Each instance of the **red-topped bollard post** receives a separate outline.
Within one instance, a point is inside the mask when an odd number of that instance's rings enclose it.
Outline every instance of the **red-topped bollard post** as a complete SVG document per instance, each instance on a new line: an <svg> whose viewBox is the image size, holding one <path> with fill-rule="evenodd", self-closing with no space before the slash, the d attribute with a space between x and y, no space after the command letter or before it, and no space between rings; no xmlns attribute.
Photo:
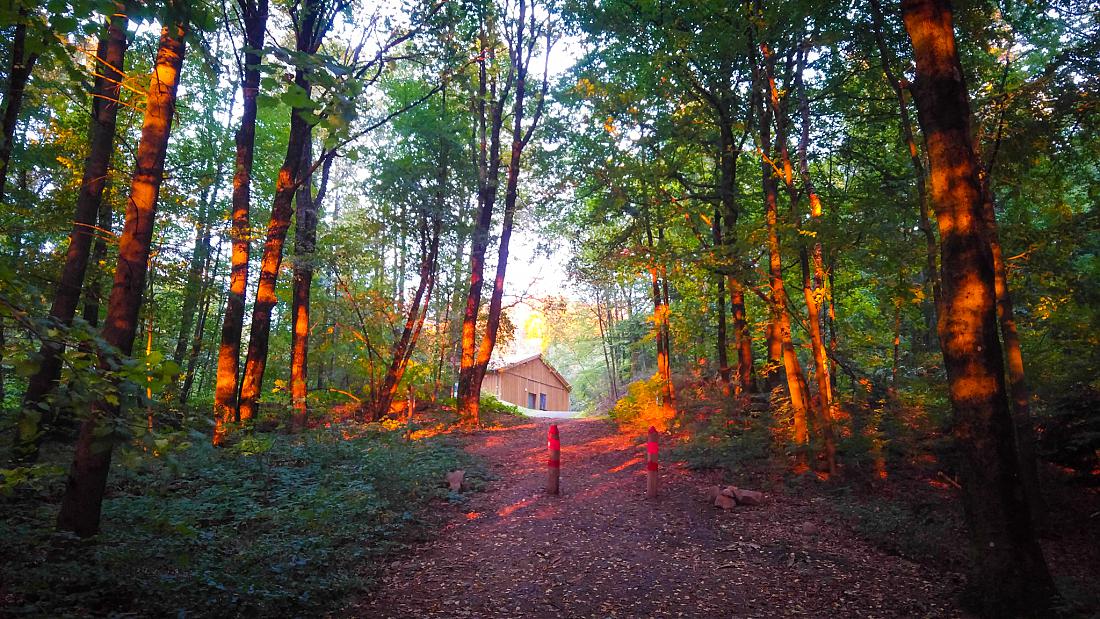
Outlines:
<svg viewBox="0 0 1100 619"><path fill-rule="evenodd" d="M548 467L548 472L547 493L553 495L559 494L560 454L560 446L559 433L556 424L552 424L549 429L548 436L548 450L549 454Z"/></svg>
<svg viewBox="0 0 1100 619"><path fill-rule="evenodd" d="M658 472L658 445L657 438L658 434L656 428L651 426L648 433L646 466L647 472L647 499L655 499L657 496Z"/></svg>

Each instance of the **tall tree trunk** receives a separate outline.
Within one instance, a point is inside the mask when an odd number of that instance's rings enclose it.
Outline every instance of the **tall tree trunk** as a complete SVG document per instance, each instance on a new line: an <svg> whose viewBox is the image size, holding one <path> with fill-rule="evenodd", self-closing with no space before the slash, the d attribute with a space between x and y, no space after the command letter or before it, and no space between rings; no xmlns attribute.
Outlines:
<svg viewBox="0 0 1100 619"><path fill-rule="evenodd" d="M782 262L778 232L778 191L776 175L779 171L768 150L770 143L770 125L774 114L779 127L785 127L784 114L780 108L777 88L774 82L773 60L766 47L762 46L764 71L761 86L767 99L761 104L760 123L761 165L769 262L770 320L768 336L769 365L779 367L769 375L768 388L773 391L782 385L784 376L791 405L793 420L793 439L800 448L807 446L809 437L808 426L809 399L804 376L793 344L788 303L782 272ZM770 151L783 153L784 179L790 178L792 171L787 157L784 132L779 130L776 137L776 147Z"/></svg>
<svg viewBox="0 0 1100 619"><path fill-rule="evenodd" d="M983 219L993 260L997 314L1007 367L1009 393L1021 474L1021 480L1035 527L1042 528L1046 520L1046 510L1038 474L1038 464L1035 448L1035 432L1030 407L1030 390L1027 384L1022 352L1014 314L1013 303L997 227L994 199L987 174L983 174Z"/></svg>
<svg viewBox="0 0 1100 619"><path fill-rule="evenodd" d="M113 207L105 196L100 201L96 234L89 261L92 268L92 272L87 284L83 288L83 294L84 306L82 314L83 319L92 327L97 327L99 323L99 316L102 297L102 282L107 251L107 245L106 238L112 234ZM108 188L104 187L105 195Z"/></svg>
<svg viewBox="0 0 1100 619"><path fill-rule="evenodd" d="M371 406L370 419L378 420L388 413L415 347L429 307L435 276L441 227L441 219L435 215L431 221L431 228L429 232L427 217L422 217L421 235L423 252L420 269L420 278L418 286L407 312L406 320L401 334L392 349L391 360L384 378Z"/></svg>
<svg viewBox="0 0 1100 619"><path fill-rule="evenodd" d="M660 325L662 331L665 350L665 367L660 371L664 379L663 398L668 408L673 409L675 405L675 391L673 383L671 368L672 343L671 338L671 324L669 289L669 285L666 267L662 263L660 267L661 299L663 310L660 314L662 318ZM658 228L658 239L663 245L663 228Z"/></svg>
<svg viewBox="0 0 1100 619"><path fill-rule="evenodd" d="M874 33L879 50L885 78L893 90L899 106L899 122L914 173L918 198L919 226L925 242L925 278L932 292L934 315L930 325L936 325L936 317L942 312L942 290L939 269L937 265L937 252L935 235L930 218L930 208L927 188L928 180L914 134L905 91L901 82L893 72L894 58L885 40L883 18L880 0L869 0L874 26Z"/></svg>
<svg viewBox="0 0 1100 619"><path fill-rule="evenodd" d="M291 393L293 410L293 427L304 430L308 421L307 397L308 383L308 345L311 326L310 315L310 298L314 267L313 263L316 246L316 234L320 209L327 187L332 158L327 158L324 163L317 197L312 196L312 181L306 177L297 192L297 204L294 273L292 299ZM312 164L311 140L307 140L302 153L302 170L307 170Z"/></svg>
<svg viewBox="0 0 1100 619"><path fill-rule="evenodd" d="M740 212L736 198L737 188L737 169L738 157L748 132L742 132L741 143L735 145L732 120L727 111L723 111L719 118L720 140L718 191L724 214L725 233L721 240L727 247L733 247L735 240L735 228ZM738 277L731 274L727 276L727 287L729 292L731 317L733 322L734 342L738 357L736 374L735 393L756 392L756 387L753 366L751 335L748 330L745 306L743 285ZM740 257L732 255L732 249L727 249L724 259L731 262ZM749 116L746 120L746 127L751 123L753 106L749 105Z"/></svg>
<svg viewBox="0 0 1100 619"><path fill-rule="evenodd" d="M239 421L245 422L254 418L266 365L273 310L277 302L276 290L277 278L282 262L284 245L293 212L292 206L299 176L302 149L309 139L310 127L300 113L305 110L296 109L292 112L291 127L286 156L278 176L270 221L268 225L255 304L253 311L249 343L239 401ZM309 92L308 83L298 84Z"/></svg>
<svg viewBox="0 0 1100 619"><path fill-rule="evenodd" d="M401 335L392 349L391 362L379 391L374 398L372 418L379 419L388 412L415 348L424 322L429 310L434 286L438 271L438 256L443 214L446 208L446 194L449 169L449 148L445 137L439 137L439 163L437 167L434 211L430 217L422 212L420 226L422 255L418 287L408 311L406 321ZM447 86L444 82L441 94L440 120L445 122L447 117Z"/></svg>
<svg viewBox="0 0 1100 619"><path fill-rule="evenodd" d="M752 337L748 327L745 305L743 284L735 278L729 277L729 283L731 306L731 311L735 336L735 344L738 354L737 374L738 378L737 385L738 392L755 393L757 389L753 368Z"/></svg>
<svg viewBox="0 0 1100 619"><path fill-rule="evenodd" d="M38 53L27 53L26 48L28 29L26 21L28 17L26 9L21 9L20 16L24 18L16 27L11 42L7 86L3 102L2 126L0 136L0 204L4 201L7 177L11 155L13 151L15 132L23 102L26 86L38 57ZM99 44L103 46L103 38Z"/></svg>
<svg viewBox="0 0 1100 619"><path fill-rule="evenodd" d="M649 257L650 287L653 309L652 319L656 349L656 376L660 383L660 407L666 415L671 415L674 409L674 390L672 386L671 365L670 355L671 350L668 325L669 317L669 307L667 301L667 294L663 289L662 283L663 267L658 264L657 250L659 245L663 240L663 231L659 228L656 243L648 216L646 211L644 222L647 244L649 248Z"/></svg>
<svg viewBox="0 0 1100 619"><path fill-rule="evenodd" d="M720 271L716 276L716 295L717 322L716 337L717 357L719 369L719 376L727 391L731 376L728 357L728 346L727 335L725 278ZM714 211L712 223L712 234L715 250L720 252L724 246L722 234L722 211L716 207Z"/></svg>
<svg viewBox="0 0 1100 619"><path fill-rule="evenodd" d="M762 94L771 90L762 81L766 77L761 75L759 69L754 69L753 100L752 106L759 109L759 140L760 162L768 239L769 259L769 282L773 292L768 302L769 308L769 320L766 331L767 354L768 358L764 376L766 388L770 393L781 387L784 381L783 346L776 306L774 277L777 271L781 276L781 265L776 227L778 191L771 154L771 135L772 107L768 102L762 101ZM808 436L805 419L795 418L795 439L803 444ZM768 63L772 62L769 54L765 54L763 62ZM770 70L766 72L770 78Z"/></svg>
<svg viewBox="0 0 1100 619"><path fill-rule="evenodd" d="M523 79L519 78L516 85L515 127L510 159L507 171L505 202L497 255L497 263L486 321L486 330L479 344L477 357L473 369L471 382L478 394L496 343L499 327L510 242L518 196L518 179L523 145L521 139L522 104L524 89ZM472 408L464 412L469 419L478 419L479 398L473 398L468 402Z"/></svg>
<svg viewBox="0 0 1100 619"><path fill-rule="evenodd" d="M664 325L668 318L668 309L664 302L664 298L661 292L661 283L659 275L659 270L655 267L650 267L651 285L654 310L653 314L657 359L657 375L661 384L662 407L667 407L671 401L669 386L671 382L671 368L669 358L669 347L666 338L666 330Z"/></svg>
<svg viewBox="0 0 1100 619"><path fill-rule="evenodd" d="M50 313L51 320L60 326L67 327L71 325L76 312L87 269L92 242L100 210L116 133L118 104L124 60L128 42L126 32L127 17L120 12L111 17L97 45L96 77L91 95L92 118L89 127L89 150L77 199L69 245ZM28 381L18 424L18 433L12 459L21 462L31 462L37 459L43 428L53 422L56 413L43 414L43 407L47 396L54 388L61 375L63 346L61 341L44 341L39 353L41 359L39 369Z"/></svg>
<svg viewBox="0 0 1100 619"><path fill-rule="evenodd" d="M191 259L189 266L181 310L181 319L172 358L177 365L182 364L189 344L196 315L200 311L201 298L205 282L204 275L209 265L211 249L212 214L213 208L221 182L222 172L222 160L215 154L218 160L212 182L202 199L200 215L196 227Z"/></svg>
<svg viewBox="0 0 1100 619"><path fill-rule="evenodd" d="M939 317L939 333L947 374L963 483L963 499L974 559L969 586L978 610L986 616L1036 616L1049 609L1055 590L1037 539L1020 480L1020 467L1006 392L1003 360L996 311L996 272L985 223L982 184L972 140L969 98L954 38L952 12L947 0L902 0L902 17L913 46L916 68L914 91L930 167L931 195L941 236L943 311Z"/></svg>
<svg viewBox="0 0 1100 619"><path fill-rule="evenodd" d="M606 324L607 342L611 365L611 370L614 376L613 393L616 401L621 393L621 354L616 343L614 333L614 328L617 323L614 318L614 290L611 288L610 293L607 297L606 310Z"/></svg>
<svg viewBox="0 0 1100 619"><path fill-rule="evenodd" d="M596 312L602 347L612 398L617 401L619 396L617 381L608 345L607 330L605 329L600 296L598 287L596 290Z"/></svg>
<svg viewBox="0 0 1100 619"><path fill-rule="evenodd" d="M231 236L232 244L230 285L221 333L216 377L214 410L215 428L212 441L216 446L222 443L228 429L227 425L237 419L238 386L241 343L244 317L251 235L249 219L251 180L254 156L257 110L257 98L259 93L261 54L268 13L268 0L238 0L245 33L241 123L235 137L236 154L232 198L232 214Z"/></svg>
<svg viewBox="0 0 1100 619"><path fill-rule="evenodd" d="M239 400L239 421L245 422L254 418L266 366L273 310L277 302L276 291L277 279L283 256L283 249L293 210L294 195L302 178L302 153L311 136L311 127L304 116L307 110L303 108L293 108L291 114L290 129L286 154L278 175L270 220L268 225L252 319L249 343ZM322 0L307 0L301 8L296 25L296 50L303 54L315 54L319 48L329 23L321 24ZM295 71L295 85L310 97L312 88L303 68Z"/></svg>
<svg viewBox="0 0 1100 619"><path fill-rule="evenodd" d="M800 249L800 258L802 273L803 294L807 310L807 321L818 391L818 419L823 441L823 455L830 475L836 475L836 443L834 425L834 400L825 341L822 326L821 303L826 297L823 247L819 237L815 236L812 252L813 274L811 279L808 251L804 244ZM807 42L800 51L798 64L794 78L799 97L799 108L802 126L798 146L799 168L801 180L810 205L811 221L820 222L823 214L820 198L816 193L809 170L807 153L810 134L810 122L809 103L803 78L804 67L809 49Z"/></svg>
<svg viewBox="0 0 1100 619"><path fill-rule="evenodd" d="M481 34L481 48L488 57L479 63L478 95L475 103L478 128L477 166L478 170L478 212L472 233L469 286L463 315L458 392L458 407L463 423L477 425L481 385L476 372L477 339L476 335L478 314L484 285L484 265L492 216L499 185L500 147L500 133L503 121L502 109L504 92L498 102L497 84L486 68L486 61L495 61L495 54L484 25Z"/></svg>
<svg viewBox="0 0 1100 619"><path fill-rule="evenodd" d="M183 25L170 23L162 29L156 62L147 95L145 114L123 231L119 241L119 258L102 334L105 343L117 348L120 355L129 356L132 351L148 263L159 190L163 177L165 157L175 108L176 93L185 50ZM99 437L101 423L117 416L120 404L98 401L81 427L58 518L58 528L85 537L98 533L102 502L114 444ZM119 360L104 352L99 361L102 370L108 370Z"/></svg>

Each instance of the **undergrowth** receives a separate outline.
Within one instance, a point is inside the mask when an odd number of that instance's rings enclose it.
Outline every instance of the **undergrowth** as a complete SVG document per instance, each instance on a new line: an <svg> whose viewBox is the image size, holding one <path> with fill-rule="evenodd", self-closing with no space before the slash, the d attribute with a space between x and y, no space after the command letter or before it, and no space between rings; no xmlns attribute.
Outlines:
<svg viewBox="0 0 1100 619"><path fill-rule="evenodd" d="M0 523L0 552L5 557L0 570L0 604L10 616L71 616L136 614L144 616L304 616L333 611L351 593L369 584L371 561L429 534L430 505L437 500L461 501L463 497L448 492L442 483L446 471L471 466L467 456L445 436L410 442L398 431L383 431L376 425L343 424L295 436L256 434L229 450L215 450L200 440L171 459L148 457L113 468L101 535L84 541L52 531L61 480L1 499L4 515Z"/></svg>

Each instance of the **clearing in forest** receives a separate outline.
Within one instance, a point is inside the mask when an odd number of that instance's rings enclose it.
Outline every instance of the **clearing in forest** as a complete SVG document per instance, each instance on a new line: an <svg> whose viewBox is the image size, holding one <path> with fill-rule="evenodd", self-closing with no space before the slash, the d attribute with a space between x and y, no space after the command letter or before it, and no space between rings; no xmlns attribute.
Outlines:
<svg viewBox="0 0 1100 619"><path fill-rule="evenodd" d="M661 464L661 498L645 501L644 437L621 433L608 419L559 420L562 442L561 496L545 496L547 420L539 419L519 426L474 434L467 449L486 459L497 478L484 493L473 495L461 514L434 540L387 565L374 592L354 603L348 614L375 617L588 617L963 616L954 604L961 578L882 553L827 520L827 512L807 500L769 493L764 505L725 511L714 508L704 495L709 478L672 464Z"/></svg>

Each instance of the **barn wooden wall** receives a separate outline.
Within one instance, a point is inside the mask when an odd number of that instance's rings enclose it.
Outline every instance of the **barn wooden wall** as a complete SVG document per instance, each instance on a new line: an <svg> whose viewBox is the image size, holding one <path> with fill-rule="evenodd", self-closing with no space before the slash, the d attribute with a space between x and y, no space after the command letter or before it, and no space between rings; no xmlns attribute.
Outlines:
<svg viewBox="0 0 1100 619"><path fill-rule="evenodd" d="M487 374L482 384L483 391L494 395L504 401L524 407L528 406L528 393L536 393L536 409L538 406L538 394L543 393L547 394L547 410L565 411L570 409L569 391L562 387L559 380L541 360L534 359L526 363L497 372Z"/></svg>

